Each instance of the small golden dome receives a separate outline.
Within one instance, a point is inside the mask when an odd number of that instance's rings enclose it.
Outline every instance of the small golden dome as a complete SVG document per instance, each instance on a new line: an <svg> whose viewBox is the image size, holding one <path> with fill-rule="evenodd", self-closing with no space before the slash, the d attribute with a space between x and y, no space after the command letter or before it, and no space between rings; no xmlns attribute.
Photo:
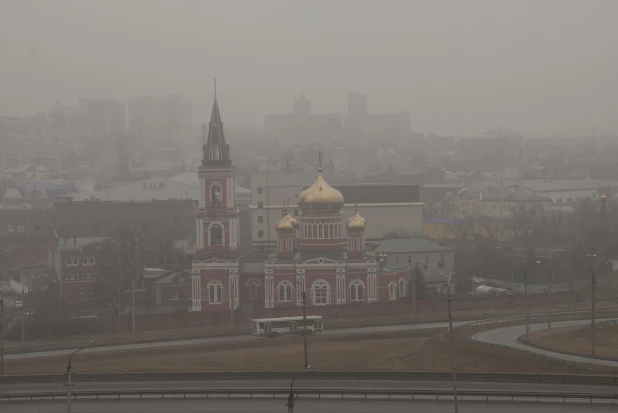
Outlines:
<svg viewBox="0 0 618 413"><path fill-rule="evenodd" d="M298 205L303 212L335 212L340 210L344 203L344 197L339 191L331 187L325 180L322 174L322 170L321 166L318 170L318 176L316 180L311 186L300 193L298 199Z"/></svg>
<svg viewBox="0 0 618 413"><path fill-rule="evenodd" d="M365 228L366 223L366 219L361 216L358 212L358 208L356 206L354 212L354 213L349 219L347 222L347 227L350 228L359 228L357 229Z"/></svg>
<svg viewBox="0 0 618 413"><path fill-rule="evenodd" d="M277 224L275 228L278 231L294 231L297 229L298 225L298 221L294 218L288 214L284 214L280 221Z"/></svg>
<svg viewBox="0 0 618 413"><path fill-rule="evenodd" d="M604 194L602 194L601 199L607 199L607 196Z"/></svg>

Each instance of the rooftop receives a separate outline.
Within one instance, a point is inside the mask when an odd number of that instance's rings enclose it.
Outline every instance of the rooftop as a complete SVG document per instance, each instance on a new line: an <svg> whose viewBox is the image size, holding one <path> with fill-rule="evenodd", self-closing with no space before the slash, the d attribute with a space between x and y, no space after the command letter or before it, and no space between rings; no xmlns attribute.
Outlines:
<svg viewBox="0 0 618 413"><path fill-rule="evenodd" d="M422 238L409 238L405 239L390 239L384 240L380 246L376 249L375 253L404 253L427 252L431 252L452 251L452 249L442 246L438 244Z"/></svg>
<svg viewBox="0 0 618 413"><path fill-rule="evenodd" d="M522 182L522 187L531 191L537 192L552 191L579 190L588 189L618 188L618 181L606 180L586 180L564 179L557 179L553 180L545 179L535 179L533 180L526 180Z"/></svg>
<svg viewBox="0 0 618 413"><path fill-rule="evenodd" d="M59 245L60 250L76 249L94 243L101 243L106 241L110 238L104 237L71 237L61 237L58 239Z"/></svg>
<svg viewBox="0 0 618 413"><path fill-rule="evenodd" d="M93 191L84 191L71 194L76 201L89 200L92 196L95 200L108 201L156 201L167 200L190 199L196 200L200 198L200 191L199 187L190 186L180 182L164 177L154 177L147 179L141 180L107 188Z"/></svg>

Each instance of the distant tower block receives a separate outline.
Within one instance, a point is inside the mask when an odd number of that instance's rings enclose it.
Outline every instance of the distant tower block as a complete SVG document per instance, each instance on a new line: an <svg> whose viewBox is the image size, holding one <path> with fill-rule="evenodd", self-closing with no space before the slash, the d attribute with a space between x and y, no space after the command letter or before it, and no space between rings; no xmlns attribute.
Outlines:
<svg viewBox="0 0 618 413"><path fill-rule="evenodd" d="M310 115L310 100L307 98L302 94L299 97L294 100L294 115L297 115L306 116Z"/></svg>
<svg viewBox="0 0 618 413"><path fill-rule="evenodd" d="M353 92L348 92L347 96L348 116L359 117L363 117L367 116L367 95Z"/></svg>

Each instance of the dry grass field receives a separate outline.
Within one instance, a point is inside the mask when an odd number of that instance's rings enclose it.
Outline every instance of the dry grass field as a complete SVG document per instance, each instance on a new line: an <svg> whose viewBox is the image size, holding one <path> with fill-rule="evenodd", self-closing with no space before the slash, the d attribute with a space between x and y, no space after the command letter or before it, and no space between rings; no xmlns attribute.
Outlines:
<svg viewBox="0 0 618 413"><path fill-rule="evenodd" d="M219 336L233 334L248 334L248 325L240 326L224 326L202 327L138 331L134 334L128 332L87 334L50 339L27 340L24 347L25 351L37 351L78 347L90 341L94 341L96 346L104 346L118 344L199 338L210 336ZM324 320L327 329L346 327L356 327L372 325L413 323L412 315L402 316L335 319ZM498 317L523 313L524 309L520 307L508 307L454 312L454 320ZM435 313L419 314L415 322L447 321L447 313ZM552 307L552 311L588 310L590 305L578 304L573 307L569 305L557 305ZM21 342L5 342L5 346L8 352L21 352ZM598 309L606 309L615 308L618 312L618 302L599 303ZM541 313L547 311L547 307L537 306L530 308L530 313Z"/></svg>
<svg viewBox="0 0 618 413"><path fill-rule="evenodd" d="M589 326L584 328L578 326L539 331L529 334L528 342L537 346L552 350L571 353L586 356L590 355L591 349L591 329ZM597 356L618 359L618 325L613 324L597 325L595 351Z"/></svg>
<svg viewBox="0 0 618 413"><path fill-rule="evenodd" d="M301 337L253 340L246 342L226 343L180 348L169 348L87 354L75 355L73 366L75 372L163 371L245 371L300 370L303 364L303 347ZM450 371L451 363L449 341L443 337L445 332L441 329L356 335L311 337L309 345L310 363L315 370L416 370ZM501 353L458 345L458 371L493 371L539 373L577 373L574 368L537 359L515 353ZM6 374L62 373L65 367L66 356L20 360L7 360Z"/></svg>

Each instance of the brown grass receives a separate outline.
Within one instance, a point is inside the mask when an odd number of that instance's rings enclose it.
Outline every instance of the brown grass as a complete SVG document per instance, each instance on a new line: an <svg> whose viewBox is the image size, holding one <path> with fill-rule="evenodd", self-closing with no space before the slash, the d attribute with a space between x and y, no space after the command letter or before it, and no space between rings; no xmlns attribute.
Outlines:
<svg viewBox="0 0 618 413"><path fill-rule="evenodd" d="M85 334L52 339L27 340L25 344L24 351L37 351L57 349L74 348L94 340L96 346L185 339L236 334L248 334L248 325L240 326L220 326L181 328L144 331L138 331L134 334L129 332ZM326 328L355 327L386 324L398 324L413 323L412 315L399 316L336 319L325 320ZM454 319L487 318L521 314L525 311L523 307L502 307L477 310L457 311L453 313ZM415 322L425 322L446 321L448 316L445 312L419 314ZM553 311L586 310L590 307L579 303L574 308L570 305L557 305L552 307ZM21 352L21 341L5 342L5 347L9 353ZM599 309L618 308L618 303L608 302L598 304ZM547 311L547 306L530 307L530 313L539 313Z"/></svg>
<svg viewBox="0 0 618 413"><path fill-rule="evenodd" d="M74 364L74 372L155 371L251 371L296 370L303 368L303 349L301 337L292 338L266 339L245 342L227 343L181 348L156 349L86 354L77 355ZM450 343L444 336L444 330L440 329L356 335L311 337L309 347L310 364L314 370L384 370L399 371L406 370L451 371ZM458 371L489 371L543 373L576 373L572 367L552 363L516 353L500 353L458 345ZM6 374L58 373L63 371L66 361L64 356L21 360L9 360L6 364Z"/></svg>
<svg viewBox="0 0 618 413"><path fill-rule="evenodd" d="M587 356L591 354L591 327L572 326L574 327L554 328L530 333L527 341L537 346L551 350ZM597 325L596 334L595 352L597 356L618 359L618 325L613 324Z"/></svg>

